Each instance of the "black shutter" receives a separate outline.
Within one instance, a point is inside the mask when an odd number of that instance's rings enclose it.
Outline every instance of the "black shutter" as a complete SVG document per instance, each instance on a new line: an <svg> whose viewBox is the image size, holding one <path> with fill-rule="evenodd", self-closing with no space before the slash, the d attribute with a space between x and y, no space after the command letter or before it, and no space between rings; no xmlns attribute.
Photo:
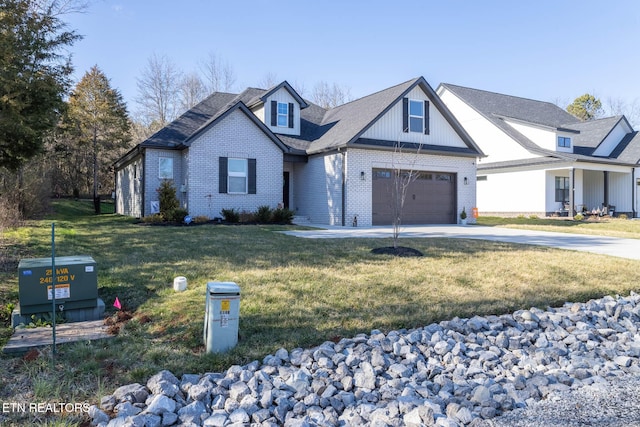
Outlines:
<svg viewBox="0 0 640 427"><path fill-rule="evenodd" d="M428 135L430 131L429 122L429 101L424 101L424 134Z"/></svg>
<svg viewBox="0 0 640 427"><path fill-rule="evenodd" d="M219 157L219 193L227 193L228 169L228 161L227 157Z"/></svg>
<svg viewBox="0 0 640 427"><path fill-rule="evenodd" d="M277 101L271 101L271 126L277 126Z"/></svg>
<svg viewBox="0 0 640 427"><path fill-rule="evenodd" d="M251 194L256 194L256 187L257 189L256 180L256 159L248 159L248 193Z"/></svg>
<svg viewBox="0 0 640 427"><path fill-rule="evenodd" d="M408 98L403 98L403 125L402 123L403 128L403 132L407 133L409 130L409 113L408 115L409 102Z"/></svg>
<svg viewBox="0 0 640 427"><path fill-rule="evenodd" d="M290 128L294 128L294 105L293 103L289 103L288 106L288 127Z"/></svg>

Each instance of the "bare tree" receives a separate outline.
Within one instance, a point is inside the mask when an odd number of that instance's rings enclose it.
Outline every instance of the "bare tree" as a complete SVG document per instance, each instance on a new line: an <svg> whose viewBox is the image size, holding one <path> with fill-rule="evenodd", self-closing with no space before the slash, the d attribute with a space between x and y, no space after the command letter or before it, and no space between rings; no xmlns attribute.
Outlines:
<svg viewBox="0 0 640 427"><path fill-rule="evenodd" d="M606 100L604 108L607 116L624 115L629 121L634 128L640 125L640 100L637 98L630 103L621 98L614 98L610 97Z"/></svg>
<svg viewBox="0 0 640 427"><path fill-rule="evenodd" d="M141 77L137 79L138 96L135 100L140 109L140 114L144 119L146 125L156 122L161 128L176 117L179 107L179 99L180 83L182 80L182 73L172 61L164 55L159 55L154 53L148 60L146 68L143 71Z"/></svg>
<svg viewBox="0 0 640 427"><path fill-rule="evenodd" d="M324 108L333 108L343 104L351 100L350 88L340 86L336 83L330 84L324 81L320 81L314 86L312 94L312 101L316 104Z"/></svg>
<svg viewBox="0 0 640 427"><path fill-rule="evenodd" d="M207 58L198 65L204 78L203 84L208 95L209 94L220 91L229 92L236 83L236 75L234 70L227 62L223 62L212 52L210 52Z"/></svg>
<svg viewBox="0 0 640 427"><path fill-rule="evenodd" d="M279 82L276 74L272 72L269 72L263 76L261 80L258 81L258 87L266 89L271 88L281 82Z"/></svg>
<svg viewBox="0 0 640 427"><path fill-rule="evenodd" d="M411 159L407 159L407 153L403 151L402 143L396 142L393 153L391 157L391 177L389 189L391 196L392 229L393 245L397 250L401 228L403 212L408 188L420 176L420 172L415 170L415 166L420 150L419 144L414 155ZM409 161L405 163L405 159Z"/></svg>
<svg viewBox="0 0 640 427"><path fill-rule="evenodd" d="M179 90L181 110L185 111L188 110L204 99L208 94L204 83L197 73L191 73L186 75L185 75L181 82Z"/></svg>

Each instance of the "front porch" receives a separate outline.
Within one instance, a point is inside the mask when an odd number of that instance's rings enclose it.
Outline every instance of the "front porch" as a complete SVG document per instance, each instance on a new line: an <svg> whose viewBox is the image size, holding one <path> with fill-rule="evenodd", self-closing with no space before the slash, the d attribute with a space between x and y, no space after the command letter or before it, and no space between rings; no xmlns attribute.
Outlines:
<svg viewBox="0 0 640 427"><path fill-rule="evenodd" d="M596 167L572 168L550 170L546 172L547 215L568 216L573 216L577 213L598 216L617 216L623 214L631 218L637 215L636 203L637 198L635 181L633 168L609 165Z"/></svg>

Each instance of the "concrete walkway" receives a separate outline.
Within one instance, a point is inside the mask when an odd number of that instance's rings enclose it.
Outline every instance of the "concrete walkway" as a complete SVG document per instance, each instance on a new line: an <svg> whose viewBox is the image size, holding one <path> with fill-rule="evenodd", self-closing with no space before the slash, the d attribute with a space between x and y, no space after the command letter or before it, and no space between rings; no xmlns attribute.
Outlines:
<svg viewBox="0 0 640 427"><path fill-rule="evenodd" d="M422 226L403 226L400 234L401 238L456 238L485 240L534 245L608 255L624 258L640 260L640 239L628 239L600 236L538 231L482 226L440 225L426 225ZM389 226L359 227L345 227L307 224L319 230L286 231L285 234L306 238L391 238L393 229Z"/></svg>

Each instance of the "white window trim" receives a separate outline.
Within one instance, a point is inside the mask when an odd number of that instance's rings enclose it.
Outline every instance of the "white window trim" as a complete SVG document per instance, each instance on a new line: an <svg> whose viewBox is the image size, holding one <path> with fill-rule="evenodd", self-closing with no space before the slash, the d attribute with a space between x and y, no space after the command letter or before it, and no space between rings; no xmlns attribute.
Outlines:
<svg viewBox="0 0 640 427"><path fill-rule="evenodd" d="M572 141L571 137L569 137L558 135L557 138L557 147L560 148L568 149L572 147ZM561 138L568 141L568 145L564 146L559 144L561 143L560 142Z"/></svg>
<svg viewBox="0 0 640 427"><path fill-rule="evenodd" d="M238 158L227 158L227 194L248 194L248 182L249 178L248 167L248 159ZM240 178L244 178L245 184L244 191L240 192L231 191L231 178L233 177ZM244 172L239 172L231 171L229 166L232 160L244 161L245 167Z"/></svg>
<svg viewBox="0 0 640 427"><path fill-rule="evenodd" d="M409 132L416 133L424 133L425 125L425 113L424 100L413 99L409 99L408 104L408 126ZM420 103L423 111L421 116L417 115L411 115L411 103L413 102ZM412 130L411 125L411 118L418 118L422 120L422 129L418 130Z"/></svg>
<svg viewBox="0 0 640 427"><path fill-rule="evenodd" d="M173 158L169 157L159 157L158 162L158 175L159 179L173 179ZM163 172L169 172L167 175L163 174ZM163 163L167 163L163 168Z"/></svg>
<svg viewBox="0 0 640 427"><path fill-rule="evenodd" d="M279 127L288 127L289 115L289 107L288 103L278 102L276 104L276 126ZM284 105L286 109L286 113L280 113L280 105ZM280 118L284 116L284 124L280 126Z"/></svg>

